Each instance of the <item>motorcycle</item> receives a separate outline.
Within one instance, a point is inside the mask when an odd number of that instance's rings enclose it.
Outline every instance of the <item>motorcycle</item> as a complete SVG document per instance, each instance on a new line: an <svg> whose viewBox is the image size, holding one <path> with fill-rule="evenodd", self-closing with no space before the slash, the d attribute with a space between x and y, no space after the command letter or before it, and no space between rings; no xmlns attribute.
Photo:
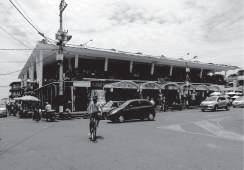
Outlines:
<svg viewBox="0 0 244 170"><path fill-rule="evenodd" d="M42 117L46 119L47 122L52 122L56 120L56 111L54 110L46 111L45 109L42 113Z"/></svg>

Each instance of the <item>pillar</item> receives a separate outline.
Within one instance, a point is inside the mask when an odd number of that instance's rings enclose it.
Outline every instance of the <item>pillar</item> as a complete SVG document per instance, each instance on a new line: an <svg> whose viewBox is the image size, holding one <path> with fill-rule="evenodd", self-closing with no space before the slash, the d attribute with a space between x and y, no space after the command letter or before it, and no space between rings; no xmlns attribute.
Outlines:
<svg viewBox="0 0 244 170"><path fill-rule="evenodd" d="M200 79L202 79L203 73L203 69L201 67L200 75Z"/></svg>
<svg viewBox="0 0 244 170"><path fill-rule="evenodd" d="M35 57L36 61L35 62L36 66L35 69L36 67L36 72L37 78L36 78L39 85L39 88L42 87L43 79L43 53L41 49L39 52L39 53L40 54Z"/></svg>
<svg viewBox="0 0 244 170"><path fill-rule="evenodd" d="M104 69L105 72L108 71L108 58L105 58Z"/></svg>
<svg viewBox="0 0 244 170"><path fill-rule="evenodd" d="M71 64L71 58L69 56L68 61L68 70L70 70L71 72L72 68L72 64L71 66L72 62Z"/></svg>
<svg viewBox="0 0 244 170"><path fill-rule="evenodd" d="M77 53L75 56L75 64L74 68L77 69L78 69L78 66L79 62L78 64L79 59L79 55Z"/></svg>
<svg viewBox="0 0 244 170"><path fill-rule="evenodd" d="M171 65L170 68L170 70L169 73L171 77L173 74L173 66Z"/></svg>
<svg viewBox="0 0 244 170"><path fill-rule="evenodd" d="M154 73L155 64L153 63L152 62L150 74L153 75Z"/></svg>
<svg viewBox="0 0 244 170"><path fill-rule="evenodd" d="M133 61L130 61L130 63L129 72L132 73L133 71Z"/></svg>
<svg viewBox="0 0 244 170"><path fill-rule="evenodd" d="M72 86L70 87L71 93L71 104L72 102L71 110L73 113L74 109L74 87Z"/></svg>

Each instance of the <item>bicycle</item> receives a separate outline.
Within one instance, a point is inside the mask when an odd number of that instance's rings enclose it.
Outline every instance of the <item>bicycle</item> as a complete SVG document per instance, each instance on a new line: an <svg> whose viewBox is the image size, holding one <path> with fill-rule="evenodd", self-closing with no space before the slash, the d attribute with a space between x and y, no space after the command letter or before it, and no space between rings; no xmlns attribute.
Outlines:
<svg viewBox="0 0 244 170"><path fill-rule="evenodd" d="M97 121L95 117L92 117L90 120L90 126L89 124L90 130L90 140L92 141L96 141L96 136L97 124L96 120Z"/></svg>
<svg viewBox="0 0 244 170"><path fill-rule="evenodd" d="M90 115L90 122L89 126L90 130L90 140L92 141L96 141L97 135L96 137L97 128L99 123L100 117L99 117L101 113L102 112L97 111L99 112L95 112Z"/></svg>

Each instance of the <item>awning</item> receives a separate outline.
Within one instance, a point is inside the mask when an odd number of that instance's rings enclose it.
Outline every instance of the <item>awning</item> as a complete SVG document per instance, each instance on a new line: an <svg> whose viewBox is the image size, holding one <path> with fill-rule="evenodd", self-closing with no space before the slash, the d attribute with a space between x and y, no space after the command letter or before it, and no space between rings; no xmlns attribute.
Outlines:
<svg viewBox="0 0 244 170"><path fill-rule="evenodd" d="M146 89L155 90L161 90L161 86L155 82L144 82L146 83L141 83L139 86L141 91L142 90Z"/></svg>
<svg viewBox="0 0 244 170"><path fill-rule="evenodd" d="M218 96L223 95L219 92L214 92L209 95L211 96Z"/></svg>
<svg viewBox="0 0 244 170"><path fill-rule="evenodd" d="M22 96L24 97L14 98L15 100L26 101L37 101L35 102L41 101L39 99L33 96Z"/></svg>
<svg viewBox="0 0 244 170"><path fill-rule="evenodd" d="M91 87L91 82L89 81L74 81L73 84L74 87Z"/></svg>
<svg viewBox="0 0 244 170"><path fill-rule="evenodd" d="M214 92L221 91L220 89L221 88L215 85L211 85L207 87L209 88L208 89L211 91L216 91Z"/></svg>
<svg viewBox="0 0 244 170"><path fill-rule="evenodd" d="M208 86L204 85L195 85L196 92L197 91L208 91L209 90Z"/></svg>
<svg viewBox="0 0 244 170"><path fill-rule="evenodd" d="M183 90L186 90L184 89L188 88L188 90L195 90L195 86L194 86L191 84L190 83L187 87L187 84L184 84L179 87Z"/></svg>
<svg viewBox="0 0 244 170"><path fill-rule="evenodd" d="M109 88L114 89L112 88L123 89L138 89L139 87L137 84L131 81L119 81L121 82L117 82L104 85L104 88Z"/></svg>
<svg viewBox="0 0 244 170"><path fill-rule="evenodd" d="M177 83L171 82L167 82L169 83L166 83L162 85L161 86L162 89L173 90L179 90L180 88L180 87Z"/></svg>

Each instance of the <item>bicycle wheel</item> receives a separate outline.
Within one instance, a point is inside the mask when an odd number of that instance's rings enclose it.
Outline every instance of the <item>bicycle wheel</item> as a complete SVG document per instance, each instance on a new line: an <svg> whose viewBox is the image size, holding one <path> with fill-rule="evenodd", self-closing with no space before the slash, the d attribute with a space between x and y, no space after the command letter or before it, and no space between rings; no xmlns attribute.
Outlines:
<svg viewBox="0 0 244 170"><path fill-rule="evenodd" d="M94 141L96 140L96 123L93 119L91 122L90 130L91 136L91 140Z"/></svg>

